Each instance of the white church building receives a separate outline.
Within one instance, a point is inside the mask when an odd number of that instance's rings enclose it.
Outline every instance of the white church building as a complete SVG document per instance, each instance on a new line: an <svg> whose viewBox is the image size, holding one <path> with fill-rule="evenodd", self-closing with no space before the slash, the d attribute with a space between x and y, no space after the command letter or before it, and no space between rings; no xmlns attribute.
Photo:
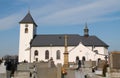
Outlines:
<svg viewBox="0 0 120 78"><path fill-rule="evenodd" d="M19 22L20 24L20 31L19 48L19 62L25 61L25 60L29 62L40 61L47 61L52 57L55 63L55 64L60 63L64 64L64 60L65 44L65 36L67 36L67 43L68 57L68 61L70 62L74 62L76 58L76 56L80 56L78 57L82 60L83 56L84 58L85 56L86 60L97 60L98 58L105 59L104 57L107 55L108 55L108 48L109 46L97 37L95 36L90 36L89 34L89 30L86 23L84 30L84 34L85 35L81 36L78 34L53 34L45 35L47 34L37 35L36 30L37 32L37 25L33 19L29 11L28 14Z"/></svg>

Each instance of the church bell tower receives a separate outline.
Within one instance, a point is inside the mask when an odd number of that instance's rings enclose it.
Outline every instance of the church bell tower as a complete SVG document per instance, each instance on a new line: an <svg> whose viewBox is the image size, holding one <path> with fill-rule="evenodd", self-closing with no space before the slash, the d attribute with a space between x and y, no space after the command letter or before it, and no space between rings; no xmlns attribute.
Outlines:
<svg viewBox="0 0 120 78"><path fill-rule="evenodd" d="M32 17L29 11L26 16L19 22L20 24L20 30L19 45L19 62L26 61L30 62L30 53L31 55L30 50L30 43L33 38L36 34L36 28L37 26Z"/></svg>

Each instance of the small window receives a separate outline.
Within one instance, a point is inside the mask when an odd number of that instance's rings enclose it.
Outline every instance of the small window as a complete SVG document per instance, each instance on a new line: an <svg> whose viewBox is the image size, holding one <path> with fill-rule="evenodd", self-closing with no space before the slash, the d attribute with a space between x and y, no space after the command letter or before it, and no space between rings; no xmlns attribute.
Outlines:
<svg viewBox="0 0 120 78"><path fill-rule="evenodd" d="M25 33L28 33L28 28L25 28Z"/></svg>
<svg viewBox="0 0 120 78"><path fill-rule="evenodd" d="M49 51L47 49L45 52L45 59L49 59Z"/></svg>
<svg viewBox="0 0 120 78"><path fill-rule="evenodd" d="M36 58L36 62L38 62L38 58Z"/></svg>
<svg viewBox="0 0 120 78"><path fill-rule="evenodd" d="M28 24L26 24L25 27L28 27Z"/></svg>
<svg viewBox="0 0 120 78"><path fill-rule="evenodd" d="M36 50L35 49L34 56L38 56L38 51Z"/></svg>
<svg viewBox="0 0 120 78"><path fill-rule="evenodd" d="M57 50L56 55L56 59L60 59L60 50Z"/></svg>

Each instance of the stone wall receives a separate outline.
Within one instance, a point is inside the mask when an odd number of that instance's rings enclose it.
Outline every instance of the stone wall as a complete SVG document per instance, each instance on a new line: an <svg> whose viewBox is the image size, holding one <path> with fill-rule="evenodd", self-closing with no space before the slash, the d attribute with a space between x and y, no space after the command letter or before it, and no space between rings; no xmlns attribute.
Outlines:
<svg viewBox="0 0 120 78"><path fill-rule="evenodd" d="M32 65L31 63L22 63L18 65L17 69L18 71L21 70L29 70L29 68L33 66Z"/></svg>

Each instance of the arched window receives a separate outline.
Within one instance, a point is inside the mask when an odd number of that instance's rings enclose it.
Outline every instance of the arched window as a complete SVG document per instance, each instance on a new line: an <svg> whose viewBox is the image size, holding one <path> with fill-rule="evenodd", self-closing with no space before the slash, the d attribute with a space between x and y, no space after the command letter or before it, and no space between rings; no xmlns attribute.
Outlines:
<svg viewBox="0 0 120 78"><path fill-rule="evenodd" d="M56 59L60 59L60 50L57 50L56 55Z"/></svg>
<svg viewBox="0 0 120 78"><path fill-rule="evenodd" d="M84 63L86 60L85 56L83 56L82 59L82 63L84 66Z"/></svg>
<svg viewBox="0 0 120 78"><path fill-rule="evenodd" d="M38 51L36 50L35 49L34 56L38 56Z"/></svg>
<svg viewBox="0 0 120 78"><path fill-rule="evenodd" d="M86 61L86 59L84 55L82 58L82 61Z"/></svg>
<svg viewBox="0 0 120 78"><path fill-rule="evenodd" d="M28 28L25 28L25 33L28 33Z"/></svg>
<svg viewBox="0 0 120 78"><path fill-rule="evenodd" d="M35 62L38 62L38 58L34 59L37 61Z"/></svg>
<svg viewBox="0 0 120 78"><path fill-rule="evenodd" d="M49 51L47 49L45 52L45 59L49 59Z"/></svg>

